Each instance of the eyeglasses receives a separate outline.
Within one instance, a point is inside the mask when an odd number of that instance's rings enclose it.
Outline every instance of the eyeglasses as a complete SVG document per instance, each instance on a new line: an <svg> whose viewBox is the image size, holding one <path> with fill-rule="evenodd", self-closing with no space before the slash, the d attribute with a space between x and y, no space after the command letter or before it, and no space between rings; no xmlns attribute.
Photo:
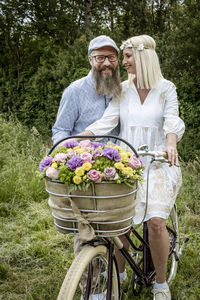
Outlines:
<svg viewBox="0 0 200 300"><path fill-rule="evenodd" d="M94 60L98 63L103 63L106 59L107 57L110 62L114 62L117 61L118 57L118 56L114 54L112 55L105 56L103 55L99 55L91 56L96 59Z"/></svg>

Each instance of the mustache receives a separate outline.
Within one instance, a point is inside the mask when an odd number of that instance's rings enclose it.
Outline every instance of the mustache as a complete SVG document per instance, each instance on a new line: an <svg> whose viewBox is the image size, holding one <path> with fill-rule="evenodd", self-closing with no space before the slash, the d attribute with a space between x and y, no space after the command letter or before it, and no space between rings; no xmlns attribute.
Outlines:
<svg viewBox="0 0 200 300"><path fill-rule="evenodd" d="M112 67L114 66L102 66L101 69L97 69L93 66L92 70L93 74L96 84L96 91L98 95L115 96L117 97L121 95L121 86L120 81L119 66L118 66L115 68ZM112 70L112 74L107 74L104 76L103 77L102 71L107 69L108 71L108 69Z"/></svg>
<svg viewBox="0 0 200 300"><path fill-rule="evenodd" d="M108 69L114 71L115 69L111 66L102 66L99 70L100 72L105 70Z"/></svg>

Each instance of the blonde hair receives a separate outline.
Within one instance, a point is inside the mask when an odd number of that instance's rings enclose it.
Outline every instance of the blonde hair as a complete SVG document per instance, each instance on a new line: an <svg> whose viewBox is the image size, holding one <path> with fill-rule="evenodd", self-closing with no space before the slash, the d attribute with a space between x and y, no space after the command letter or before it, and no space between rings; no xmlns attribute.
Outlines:
<svg viewBox="0 0 200 300"><path fill-rule="evenodd" d="M135 36L124 41L120 47L122 50L126 48L131 48L133 52L135 59L136 67L137 87L142 89L146 88L147 89L151 89L157 87L159 82L163 77L160 67L159 60L157 54L155 50L156 44L155 40L151 37L147 35L142 35L138 36ZM129 74L129 82L133 80L135 76L134 74Z"/></svg>

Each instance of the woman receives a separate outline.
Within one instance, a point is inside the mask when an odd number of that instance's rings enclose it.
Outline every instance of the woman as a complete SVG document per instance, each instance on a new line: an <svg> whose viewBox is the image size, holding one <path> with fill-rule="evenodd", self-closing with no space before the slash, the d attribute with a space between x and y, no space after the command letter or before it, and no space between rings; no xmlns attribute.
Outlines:
<svg viewBox="0 0 200 300"><path fill-rule="evenodd" d="M112 101L101 119L89 126L83 134L107 135L120 121L120 136L129 142L137 149L140 145L147 144L150 150L158 150L166 152L171 165L158 163L154 163L150 172L150 179L149 196L147 213L145 219L148 226L150 248L156 272L156 280L153 291L155 300L162 300L171 299L170 291L166 281L166 272L169 249L169 237L166 228L165 222L175 201L177 194L182 182L181 171L178 165L178 155L176 147L177 143L181 138L185 129L183 121L178 117L178 105L176 89L173 83L163 78L160 68L158 57L155 50L156 46L154 39L147 35L142 35L133 37L123 42L121 48L123 51L123 63L128 73L128 80L122 83L122 94L120 98ZM138 203L134 220L136 224L141 222L144 214L146 195L146 171L144 175L144 180L137 195ZM119 266L121 274L125 270L122 262ZM146 158L142 161L147 167L150 159Z"/></svg>

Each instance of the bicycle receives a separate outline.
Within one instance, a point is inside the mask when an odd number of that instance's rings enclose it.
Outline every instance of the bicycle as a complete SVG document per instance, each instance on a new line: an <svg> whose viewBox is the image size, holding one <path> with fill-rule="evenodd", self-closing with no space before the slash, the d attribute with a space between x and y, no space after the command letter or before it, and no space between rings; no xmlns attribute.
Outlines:
<svg viewBox="0 0 200 300"><path fill-rule="evenodd" d="M74 299L91 300L90 294L98 294L102 296L98 299L117 300L121 297L119 274L116 260L113 248L117 248L125 259L133 273L132 276L132 289L133 295L138 296L142 291L143 287L150 287L155 277L155 272L150 252L148 241L148 231L146 222L144 221L142 235L133 226L129 226L122 231L103 232L97 228L95 231L97 236L95 239L84 243L81 251L75 258L70 268L67 273L60 290L57 300L70 300ZM178 262L182 253L185 244L189 239L185 239L183 245L179 249L179 242L178 221L176 205L174 205L167 222L167 228L170 239L170 247L168 267L167 281L170 285L176 275ZM136 156L152 156L151 163L155 161L165 163L169 163L164 156L165 153L157 151L149 151L147 146L143 146L137 151L127 142L120 138L112 136L104 136L107 138L114 138L123 142L131 149ZM53 214L55 226L62 232L65 233L69 232L69 220L58 218ZM129 244L129 250L125 249L119 237L121 234L125 235L126 239ZM49 151L49 155L57 145L57 144ZM78 137L83 138L94 138L90 136ZM148 201L148 183L147 185L147 203ZM74 234L79 231L74 227ZM95 138L102 138L102 136L95 136ZM149 174L151 164L150 163L148 173ZM63 195L71 197L73 195ZM93 196L94 199L99 196ZM83 285L83 276L85 284ZM82 283L82 291L80 288ZM52 193L47 189L50 194Z"/></svg>

